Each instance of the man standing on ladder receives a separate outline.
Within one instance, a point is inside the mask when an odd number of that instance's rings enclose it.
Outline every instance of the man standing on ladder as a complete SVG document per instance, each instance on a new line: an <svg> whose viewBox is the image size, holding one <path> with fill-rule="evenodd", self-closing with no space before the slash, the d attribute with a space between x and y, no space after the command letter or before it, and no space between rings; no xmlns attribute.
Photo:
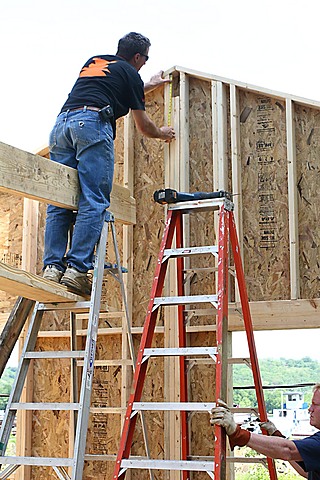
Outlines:
<svg viewBox="0 0 320 480"><path fill-rule="evenodd" d="M269 421L260 423L261 428L265 429L270 436L255 434L243 429L235 423L233 416L229 408L224 402L220 401L218 406L212 409L210 421L212 425L218 425L224 428L229 439L231 449L233 450L235 446L247 446L258 452L271 458L289 461L295 470L302 476L311 480L320 480L320 432L317 432L313 435L300 440L287 440L275 426L272 422ZM310 424L320 430L320 382L313 387L313 395L312 402L309 408L310 418Z"/></svg>
<svg viewBox="0 0 320 480"><path fill-rule="evenodd" d="M78 170L80 189L78 213L49 204L47 211L44 252L44 278L63 284L79 294L89 295L91 290L91 282L86 274L92 267L94 248L100 236L102 226L108 214L105 210L110 206L110 194L112 187L114 164L114 149L113 142L116 132L116 119L126 115L131 108L136 126L147 137L160 139L170 143L175 137L174 128L167 126L157 127L145 112L144 92L150 91L167 81L161 78L161 72L152 78L145 86L138 72L148 59L150 43L149 39L138 33L132 32L119 39L117 55L98 55L89 59L83 67L75 84L60 112L50 136L50 159ZM65 258L69 229L75 221L71 247Z"/></svg>

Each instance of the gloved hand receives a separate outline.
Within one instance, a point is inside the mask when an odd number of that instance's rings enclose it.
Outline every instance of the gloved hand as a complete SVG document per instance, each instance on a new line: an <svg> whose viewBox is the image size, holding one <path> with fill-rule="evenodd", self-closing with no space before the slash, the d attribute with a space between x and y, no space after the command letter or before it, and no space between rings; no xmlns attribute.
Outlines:
<svg viewBox="0 0 320 480"><path fill-rule="evenodd" d="M245 446L249 442L251 434L247 430L241 429L239 425L235 422L232 414L227 404L221 400L218 400L217 404L218 405L211 410L210 421L211 425L218 425L224 428L229 439L231 450L234 450L234 446Z"/></svg>
<svg viewBox="0 0 320 480"><path fill-rule="evenodd" d="M259 425L261 429L265 429L270 436L277 436L285 438L283 434L280 432L274 424L274 423L268 420L269 421L264 422L260 422Z"/></svg>
<svg viewBox="0 0 320 480"><path fill-rule="evenodd" d="M272 422L268 420L269 421L261 422L259 424L260 428L264 428L271 437L277 429L277 427Z"/></svg>
<svg viewBox="0 0 320 480"><path fill-rule="evenodd" d="M218 425L226 429L226 434L229 436L233 434L236 431L237 425L234 420L233 416L227 404L221 400L218 400L217 405L220 405L215 407L211 410L210 421L211 425Z"/></svg>

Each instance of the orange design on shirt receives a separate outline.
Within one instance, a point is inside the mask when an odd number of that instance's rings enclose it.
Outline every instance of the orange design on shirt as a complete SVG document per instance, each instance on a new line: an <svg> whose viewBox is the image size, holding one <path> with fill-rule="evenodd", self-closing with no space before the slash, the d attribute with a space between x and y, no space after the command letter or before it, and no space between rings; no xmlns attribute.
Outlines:
<svg viewBox="0 0 320 480"><path fill-rule="evenodd" d="M83 68L80 73L79 77L90 77L101 76L105 76L107 72L110 73L110 71L108 68L110 63L117 63L117 60L113 61L108 61L101 58L94 58L92 63L89 64L89 66Z"/></svg>

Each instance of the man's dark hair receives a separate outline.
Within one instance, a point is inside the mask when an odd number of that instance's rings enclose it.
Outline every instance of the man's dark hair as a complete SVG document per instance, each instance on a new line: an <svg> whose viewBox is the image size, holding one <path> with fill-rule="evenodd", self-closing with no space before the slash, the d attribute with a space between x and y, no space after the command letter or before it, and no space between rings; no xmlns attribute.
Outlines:
<svg viewBox="0 0 320 480"><path fill-rule="evenodd" d="M134 32L130 32L120 39L118 43L118 49L116 54L124 58L129 61L136 53L145 54L150 46L151 45L150 40L146 37L138 33Z"/></svg>

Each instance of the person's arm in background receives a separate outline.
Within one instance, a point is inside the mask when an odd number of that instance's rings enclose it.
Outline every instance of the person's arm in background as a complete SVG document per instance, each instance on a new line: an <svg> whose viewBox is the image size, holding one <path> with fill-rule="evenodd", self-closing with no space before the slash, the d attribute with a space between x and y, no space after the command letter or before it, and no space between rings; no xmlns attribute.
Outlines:
<svg viewBox="0 0 320 480"><path fill-rule="evenodd" d="M229 439L231 450L233 450L235 446L247 446L262 454L274 459L280 459L290 461L302 461L302 458L294 442L284 438L279 431L280 436L275 435L269 436L255 434L241 428L234 420L232 412L226 403L220 400L219 400L216 407L212 408L210 422L213 425L218 425L224 428ZM267 424L265 422L265 430Z"/></svg>

